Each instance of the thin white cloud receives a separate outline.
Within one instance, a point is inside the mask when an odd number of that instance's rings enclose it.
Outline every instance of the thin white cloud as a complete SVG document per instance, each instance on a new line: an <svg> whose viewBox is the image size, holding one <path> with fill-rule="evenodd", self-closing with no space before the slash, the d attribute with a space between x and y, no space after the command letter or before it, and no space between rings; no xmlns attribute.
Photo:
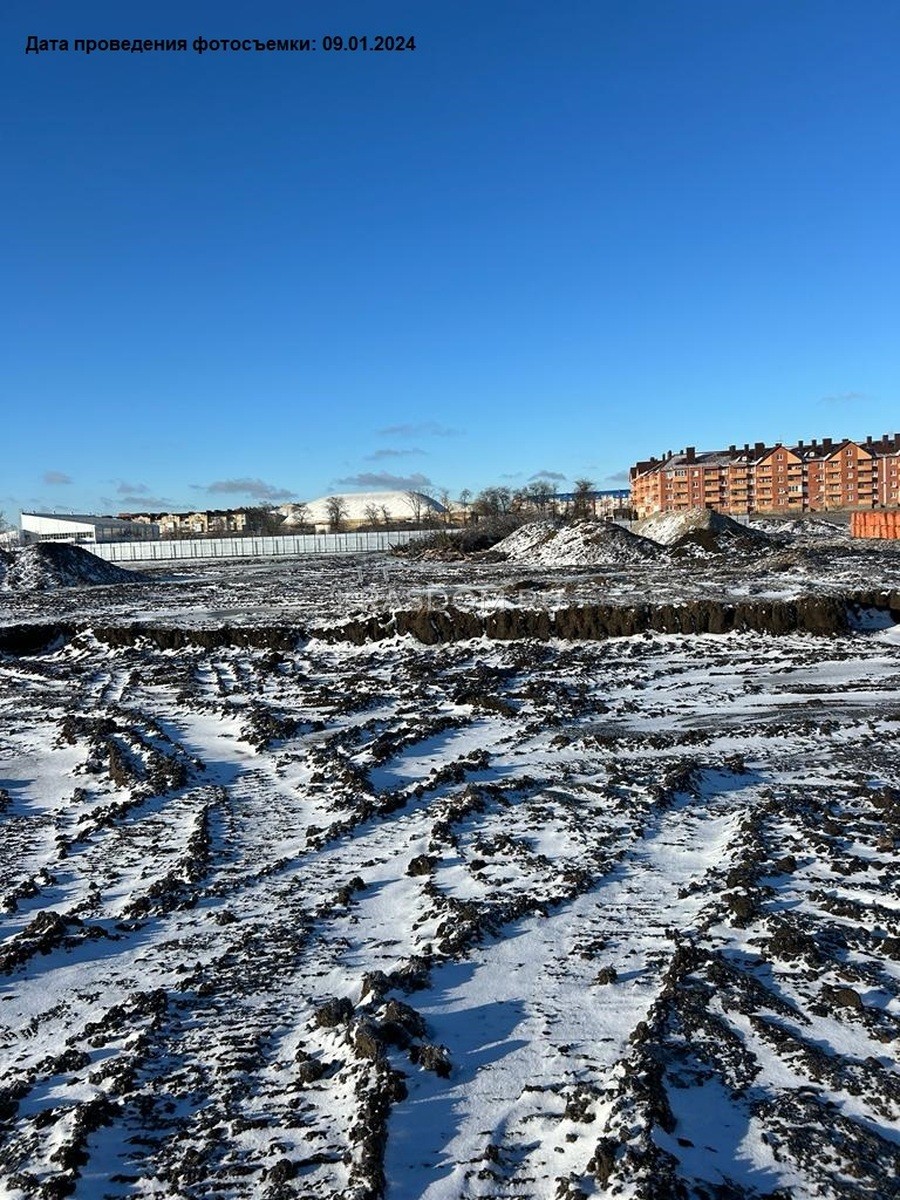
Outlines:
<svg viewBox="0 0 900 1200"><path fill-rule="evenodd" d="M214 481L206 485L189 485L195 490L200 490L212 495L230 495L249 496L261 502L283 502L293 499L296 493L288 489L282 488L257 478L241 477Z"/></svg>
<svg viewBox="0 0 900 1200"><path fill-rule="evenodd" d="M380 460L413 456L423 456L427 453L419 448L402 448L386 447L377 450L365 456L366 461L376 461Z"/></svg>
<svg viewBox="0 0 900 1200"><path fill-rule="evenodd" d="M820 403L831 405L854 405L867 402L872 398L867 394L862 392L851 391L840 393L827 395L820 397Z"/></svg>
<svg viewBox="0 0 900 1200"><path fill-rule="evenodd" d="M376 431L380 436L398 436L403 437L426 436L447 437L460 436L463 431L452 427L445 426L435 421L423 421L425 422L403 423L382 428Z"/></svg>
<svg viewBox="0 0 900 1200"><path fill-rule="evenodd" d="M344 486L351 486L363 488L404 491L411 490L420 490L434 486L431 480L426 476L420 473L404 476L395 475L387 472L364 472L339 479L335 483Z"/></svg>
<svg viewBox="0 0 900 1200"><path fill-rule="evenodd" d="M157 512L177 510L178 506L174 505L170 498L155 496L146 492L139 492L132 494L125 493L117 496L117 503L123 506L123 511L130 509L137 509L141 511L150 511Z"/></svg>

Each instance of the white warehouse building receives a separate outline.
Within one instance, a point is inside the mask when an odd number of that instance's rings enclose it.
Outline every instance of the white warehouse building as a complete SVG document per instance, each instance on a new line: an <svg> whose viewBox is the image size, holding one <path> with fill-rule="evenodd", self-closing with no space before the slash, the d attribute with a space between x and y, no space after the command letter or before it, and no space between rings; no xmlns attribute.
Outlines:
<svg viewBox="0 0 900 1200"><path fill-rule="evenodd" d="M161 533L157 524L124 520L112 517L81 514L39 513L21 512L20 519L23 542L55 541L82 544L90 544L142 540L158 540Z"/></svg>

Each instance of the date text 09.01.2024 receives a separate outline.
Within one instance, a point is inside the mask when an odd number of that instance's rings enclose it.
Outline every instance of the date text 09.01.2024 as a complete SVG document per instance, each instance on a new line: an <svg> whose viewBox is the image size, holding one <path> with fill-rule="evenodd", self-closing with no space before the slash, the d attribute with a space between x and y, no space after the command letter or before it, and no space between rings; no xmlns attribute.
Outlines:
<svg viewBox="0 0 900 1200"><path fill-rule="evenodd" d="M361 35L344 36L340 35L326 35L321 38L320 44L323 51L393 51L416 50L415 36L406 35L377 35L373 36Z"/></svg>

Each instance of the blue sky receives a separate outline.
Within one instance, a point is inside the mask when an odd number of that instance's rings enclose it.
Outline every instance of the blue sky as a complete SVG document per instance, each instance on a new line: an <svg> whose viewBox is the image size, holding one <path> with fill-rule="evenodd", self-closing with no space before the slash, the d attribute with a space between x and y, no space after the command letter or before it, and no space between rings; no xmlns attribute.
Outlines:
<svg viewBox="0 0 900 1200"><path fill-rule="evenodd" d="M0 509L217 507L419 482L450 490L526 482L543 471L566 489L578 476L616 487L633 461L670 448L886 432L898 428L900 318L900 7L895 0L463 0L206 3L6 0L0 32L2 111L2 388ZM316 38L315 53L75 54L73 38L197 37ZM403 33L416 37L414 52L324 53L323 35ZM28 35L71 39L68 53L24 54Z"/></svg>

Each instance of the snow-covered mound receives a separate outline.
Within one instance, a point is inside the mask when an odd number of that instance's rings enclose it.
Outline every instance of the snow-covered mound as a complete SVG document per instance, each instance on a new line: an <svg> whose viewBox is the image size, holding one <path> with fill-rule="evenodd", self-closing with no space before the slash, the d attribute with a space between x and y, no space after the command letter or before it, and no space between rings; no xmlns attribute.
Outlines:
<svg viewBox="0 0 900 1200"><path fill-rule="evenodd" d="M137 572L124 569L100 559L79 546L62 543L43 542L21 548L0 552L0 591L29 591L88 585L102 585L141 582L147 578Z"/></svg>
<svg viewBox="0 0 900 1200"><path fill-rule="evenodd" d="M607 521L581 520L563 525L545 519L524 525L495 546L493 553L502 554L510 561L550 566L595 565L616 565L640 562L657 557L661 551L653 542L631 533L623 527Z"/></svg>
<svg viewBox="0 0 900 1200"><path fill-rule="evenodd" d="M741 549L762 549L772 545L774 539L765 531L739 523L726 515L704 508L694 508L682 511L659 513L645 519L637 525L636 530L642 536L671 549L684 550L694 547L702 551L720 552L731 547Z"/></svg>
<svg viewBox="0 0 900 1200"><path fill-rule="evenodd" d="M829 541L848 542L851 536L848 523L827 520L822 518L807 517L794 519L774 518L754 518L753 528L775 536L781 539L788 538L795 542L810 543L820 543Z"/></svg>

